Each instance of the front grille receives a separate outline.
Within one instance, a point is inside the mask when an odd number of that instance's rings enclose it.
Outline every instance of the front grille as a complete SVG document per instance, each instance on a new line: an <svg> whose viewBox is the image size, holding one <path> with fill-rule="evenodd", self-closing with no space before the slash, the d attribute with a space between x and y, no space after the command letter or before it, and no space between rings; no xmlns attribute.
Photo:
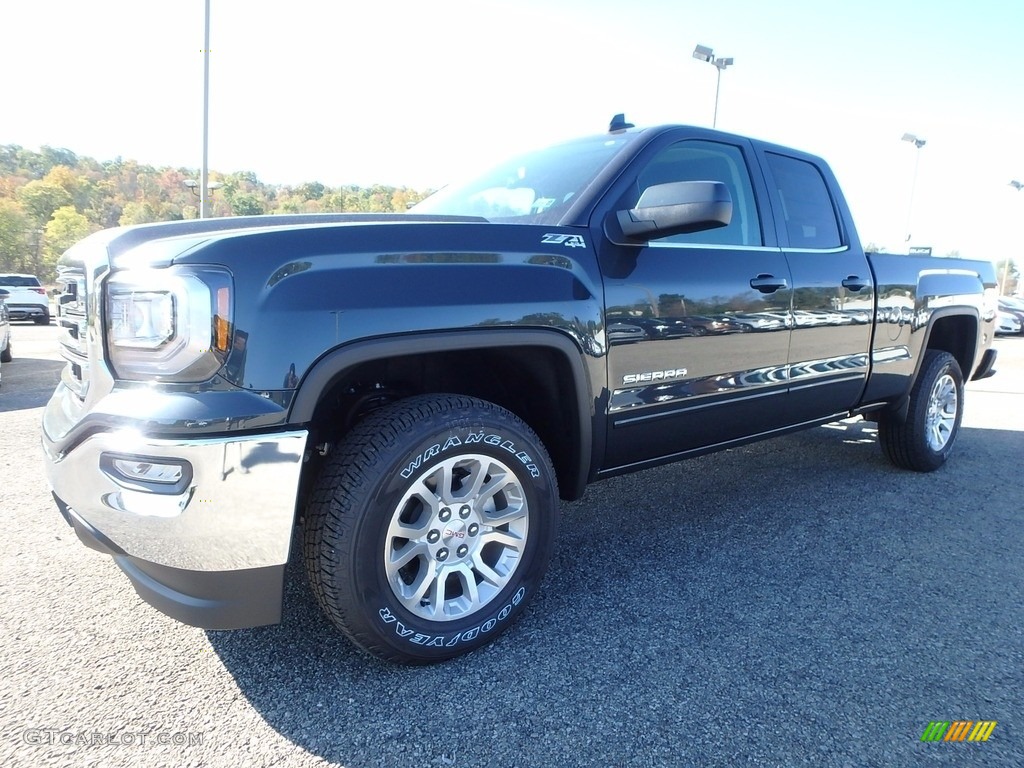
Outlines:
<svg viewBox="0 0 1024 768"><path fill-rule="evenodd" d="M58 337L61 354L68 364L62 373L62 381L81 399L85 398L89 382L88 327L88 303L84 276L76 277L71 282L66 274L62 279L68 280L70 290L59 298L60 304L58 324Z"/></svg>

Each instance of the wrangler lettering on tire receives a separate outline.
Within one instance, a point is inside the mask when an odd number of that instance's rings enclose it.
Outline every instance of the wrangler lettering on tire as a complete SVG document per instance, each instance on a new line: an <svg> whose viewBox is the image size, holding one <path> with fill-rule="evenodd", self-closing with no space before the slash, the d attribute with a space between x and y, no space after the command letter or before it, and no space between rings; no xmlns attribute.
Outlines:
<svg viewBox="0 0 1024 768"><path fill-rule="evenodd" d="M558 504L555 476L547 452L534 432L513 414L489 402L458 395L422 395L381 408L361 422L331 454L319 478L307 510L304 537L306 567L314 593L328 617L362 649L389 660L415 664L445 660L485 645L515 621L535 592L549 561L557 528Z"/></svg>

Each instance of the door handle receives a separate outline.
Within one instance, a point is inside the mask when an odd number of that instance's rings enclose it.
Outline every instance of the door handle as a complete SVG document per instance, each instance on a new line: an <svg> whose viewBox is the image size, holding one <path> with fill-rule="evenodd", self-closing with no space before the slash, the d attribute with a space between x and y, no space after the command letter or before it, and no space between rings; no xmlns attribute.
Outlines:
<svg viewBox="0 0 1024 768"><path fill-rule="evenodd" d="M781 289L785 289L788 285L786 278L778 278L769 274L760 274L749 281L750 287L763 293L773 293Z"/></svg>
<svg viewBox="0 0 1024 768"><path fill-rule="evenodd" d="M862 290L869 285L869 282L855 275L851 275L842 281L842 286L854 292Z"/></svg>

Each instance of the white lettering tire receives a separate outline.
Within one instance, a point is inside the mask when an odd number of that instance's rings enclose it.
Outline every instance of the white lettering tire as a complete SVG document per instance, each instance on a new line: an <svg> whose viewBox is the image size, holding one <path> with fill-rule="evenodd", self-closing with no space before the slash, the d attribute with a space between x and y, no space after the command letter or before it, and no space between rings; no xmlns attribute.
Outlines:
<svg viewBox="0 0 1024 768"><path fill-rule="evenodd" d="M381 658L413 665L447 660L487 644L516 620L536 591L547 567L556 535L559 510L556 480L550 459L536 434L514 414L492 403L466 396L441 394L414 397L391 404L369 415L331 452L311 496L305 519L305 564L313 592L326 614L358 647Z"/></svg>

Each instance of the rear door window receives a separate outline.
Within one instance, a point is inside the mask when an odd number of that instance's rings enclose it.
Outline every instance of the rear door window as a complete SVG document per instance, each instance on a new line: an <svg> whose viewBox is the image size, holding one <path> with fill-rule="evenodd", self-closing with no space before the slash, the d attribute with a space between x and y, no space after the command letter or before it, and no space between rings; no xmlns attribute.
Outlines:
<svg viewBox="0 0 1024 768"><path fill-rule="evenodd" d="M825 181L817 167L813 164L800 159L766 151L766 157L773 181L769 180L780 202L781 216L790 247L801 249L831 249L840 247L842 243L834 206Z"/></svg>

